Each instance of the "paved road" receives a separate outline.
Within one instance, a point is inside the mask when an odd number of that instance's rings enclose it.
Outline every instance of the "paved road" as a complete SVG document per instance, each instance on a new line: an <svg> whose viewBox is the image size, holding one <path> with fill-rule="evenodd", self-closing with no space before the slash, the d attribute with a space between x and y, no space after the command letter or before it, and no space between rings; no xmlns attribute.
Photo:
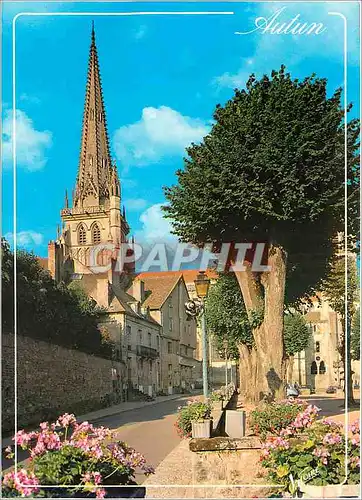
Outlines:
<svg viewBox="0 0 362 500"><path fill-rule="evenodd" d="M117 436L146 457L147 462L155 468L179 443L180 439L177 434L174 426L178 406L185 403L189 396L183 396L178 399L164 402L124 412L117 415L102 418L91 422L98 426L102 425L117 430ZM9 460L3 460L3 468L5 469L13 465ZM27 458L23 453L18 456L19 461ZM137 481L140 482L144 479L144 476L137 477Z"/></svg>

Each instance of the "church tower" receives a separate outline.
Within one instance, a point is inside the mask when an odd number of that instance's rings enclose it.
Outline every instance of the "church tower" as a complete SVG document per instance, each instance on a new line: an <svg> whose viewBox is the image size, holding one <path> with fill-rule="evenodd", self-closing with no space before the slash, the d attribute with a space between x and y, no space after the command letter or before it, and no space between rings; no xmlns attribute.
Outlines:
<svg viewBox="0 0 362 500"><path fill-rule="evenodd" d="M73 273L86 274L92 273L90 267L90 254L91 248L98 244L112 243L117 247L122 243L126 243L129 230L125 215L125 210L121 211L121 188L116 166L111 159L100 73L95 36L94 26L92 26L89 60L81 138L81 146L77 177L70 204L67 191L65 195L64 207L61 211L61 216L63 229L56 242L50 242L48 247L49 259L49 269L55 280L66 279L66 275Z"/></svg>

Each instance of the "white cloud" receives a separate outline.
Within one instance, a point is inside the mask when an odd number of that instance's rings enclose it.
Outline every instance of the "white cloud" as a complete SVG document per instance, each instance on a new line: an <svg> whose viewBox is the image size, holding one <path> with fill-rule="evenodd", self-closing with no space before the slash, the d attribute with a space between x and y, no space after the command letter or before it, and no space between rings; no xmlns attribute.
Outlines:
<svg viewBox="0 0 362 500"><path fill-rule="evenodd" d="M240 69L234 74L227 72L220 76L214 78L213 83L221 87L231 88L233 89L237 87L244 87L247 80L248 80L249 76L253 71L252 69L253 61L252 59L243 59L242 68Z"/></svg>
<svg viewBox="0 0 362 500"><path fill-rule="evenodd" d="M161 208L163 203L153 205L148 208L141 214L139 219L142 224L142 229L136 233L136 241L143 241L147 242L154 241L161 241L174 240L175 236L171 234L171 224L169 220L164 217L164 214Z"/></svg>
<svg viewBox="0 0 362 500"><path fill-rule="evenodd" d="M41 245L43 241L43 234L30 230L22 231L17 233L17 246L22 247L30 246L35 245ZM13 246L14 240L13 233L5 233L5 239Z"/></svg>
<svg viewBox="0 0 362 500"><path fill-rule="evenodd" d="M229 88L244 87L250 73L255 73L258 78L274 69L278 70L282 64L286 64L288 70L293 70L293 76L305 76L298 74L303 68L303 60L309 59L309 64L314 64L313 70L320 74L320 66L323 58L337 61L341 63L341 73L343 68L343 21L340 17L329 15L329 12L340 12L346 16L348 24L348 64L359 65L359 35L357 21L359 15L357 3L333 2L316 3L312 2L305 2L286 4L282 2L261 2L255 17L240 27L240 32L247 32L255 29L255 19L260 16L268 19L276 12L285 7L285 9L275 21L281 23L290 21L299 13L299 21L303 23L322 22L326 29L321 35L296 35L286 34L280 35L264 34L260 31L244 35L234 35L240 37L257 37L257 43L250 60L243 59L239 68L215 77L212 82L215 86Z"/></svg>
<svg viewBox="0 0 362 500"><path fill-rule="evenodd" d="M141 210L145 208L147 204L146 200L142 198L135 198L133 199L128 199L124 201L124 204L127 211L136 211Z"/></svg>
<svg viewBox="0 0 362 500"><path fill-rule="evenodd" d="M17 108L16 113L16 157L18 165L29 171L34 171L42 169L47 162L46 151L52 144L52 134L48 131L39 131L34 128L33 121L28 117L26 113ZM3 160L5 164L12 160L12 131L13 127L11 110L6 110L4 114L2 137L2 148Z"/></svg>
<svg viewBox="0 0 362 500"><path fill-rule="evenodd" d="M19 98L21 101L25 101L34 104L38 104L40 103L40 99L38 97L26 94L27 93L22 93Z"/></svg>
<svg viewBox="0 0 362 500"><path fill-rule="evenodd" d="M199 119L184 116L177 111L165 106L158 107L160 108L147 107L142 110L142 116L140 121L129 125L120 127L114 134L114 150L118 158L126 168L132 166L144 166L150 163L155 163L165 156L182 155L186 147L193 142L198 142L210 131L210 124Z"/></svg>
<svg viewBox="0 0 362 500"><path fill-rule="evenodd" d="M137 31L135 31L134 36L135 39L138 40L142 39L146 35L147 29L148 28L144 25L140 25Z"/></svg>

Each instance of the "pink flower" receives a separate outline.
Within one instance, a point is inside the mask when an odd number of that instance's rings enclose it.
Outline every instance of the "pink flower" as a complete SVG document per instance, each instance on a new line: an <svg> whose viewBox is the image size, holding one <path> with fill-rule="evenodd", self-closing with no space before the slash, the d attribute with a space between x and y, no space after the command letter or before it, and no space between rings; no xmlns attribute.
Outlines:
<svg viewBox="0 0 362 500"><path fill-rule="evenodd" d="M329 451L326 448L320 447L318 448L317 448L313 451L313 455L321 459L322 464L327 465L328 463L328 459L326 458L330 456L330 455Z"/></svg>
<svg viewBox="0 0 362 500"><path fill-rule="evenodd" d="M354 421L351 425L351 432L354 434L359 434L360 432L360 424L359 420Z"/></svg>
<svg viewBox="0 0 362 500"><path fill-rule="evenodd" d="M349 461L350 461L350 464L356 466L356 467L360 467L360 457L356 456L352 456L354 457L351 457Z"/></svg>
<svg viewBox="0 0 362 500"><path fill-rule="evenodd" d="M39 483L35 475L26 471L25 469L20 469L15 475L15 472L11 472L5 475L3 479L3 485L11 490L14 489L18 491L22 496L32 496L39 491L38 487Z"/></svg>
<svg viewBox="0 0 362 500"><path fill-rule="evenodd" d="M352 438L351 437L351 441L352 445L358 445L360 442L360 434L354 434Z"/></svg>
<svg viewBox="0 0 362 500"><path fill-rule="evenodd" d="M57 426L64 427L69 427L67 426L72 425L76 424L76 419L74 414L70 414L66 413L65 414L59 417L58 418L56 424Z"/></svg>
<svg viewBox="0 0 362 500"><path fill-rule="evenodd" d="M97 488L96 493L96 498L104 498L106 494L106 490L102 488Z"/></svg>
<svg viewBox="0 0 362 500"><path fill-rule="evenodd" d="M329 433L325 435L323 439L323 444L328 445L332 445L341 444L342 442L342 438L339 434L333 433Z"/></svg>

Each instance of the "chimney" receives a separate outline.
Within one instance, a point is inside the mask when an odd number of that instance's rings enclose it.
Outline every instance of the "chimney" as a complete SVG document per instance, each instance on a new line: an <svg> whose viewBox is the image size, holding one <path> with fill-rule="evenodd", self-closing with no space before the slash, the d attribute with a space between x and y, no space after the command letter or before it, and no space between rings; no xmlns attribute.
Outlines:
<svg viewBox="0 0 362 500"><path fill-rule="evenodd" d="M53 240L48 243L48 269L51 275L54 280L56 279L56 244Z"/></svg>
<svg viewBox="0 0 362 500"><path fill-rule="evenodd" d="M133 297L139 302L142 304L144 302L145 298L145 286L143 281L138 279L137 279L133 282L132 289L133 293Z"/></svg>
<svg viewBox="0 0 362 500"><path fill-rule="evenodd" d="M97 303L102 307L104 307L108 308L109 304L109 283L107 278L99 278L98 280L97 278L96 295L97 293L96 299Z"/></svg>

